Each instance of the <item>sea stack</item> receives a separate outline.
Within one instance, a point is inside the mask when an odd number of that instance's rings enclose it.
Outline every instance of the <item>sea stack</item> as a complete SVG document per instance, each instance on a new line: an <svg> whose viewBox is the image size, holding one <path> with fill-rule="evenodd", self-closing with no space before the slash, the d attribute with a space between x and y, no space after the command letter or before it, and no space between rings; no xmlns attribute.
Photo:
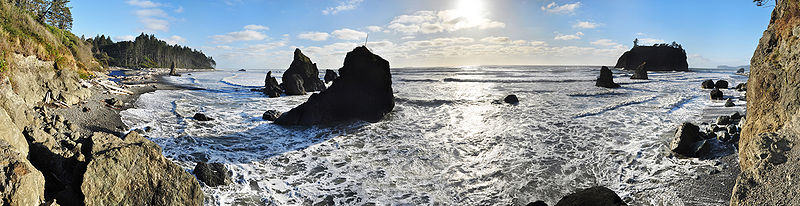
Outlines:
<svg viewBox="0 0 800 206"><path fill-rule="evenodd" d="M275 97L280 97L282 89L280 87L276 79L276 78L271 76L271 71L269 71L266 76L265 79L265 86L262 92L266 95L272 98Z"/></svg>
<svg viewBox="0 0 800 206"><path fill-rule="evenodd" d="M332 81L338 77L338 76L335 71L331 70L332 69L327 69L325 74L324 79L325 83L328 83Z"/></svg>
<svg viewBox="0 0 800 206"><path fill-rule="evenodd" d="M284 72L282 77L284 86L287 95L301 95L307 92L321 91L325 89L325 84L319 78L319 71L315 63L312 62L309 57L305 56L299 48L294 51L294 58L289 68Z"/></svg>
<svg viewBox="0 0 800 206"><path fill-rule="evenodd" d="M646 65L648 63L644 62L638 66L631 77L631 79L641 79L646 80L648 79Z"/></svg>
<svg viewBox="0 0 800 206"><path fill-rule="evenodd" d="M623 68L626 70L633 70L635 69L644 62L647 62L647 69L651 71L688 71L688 66L686 53L682 46L675 43L671 45L662 44L651 46L641 46L635 45L631 50L624 53L618 60L615 68Z"/></svg>
<svg viewBox="0 0 800 206"><path fill-rule="evenodd" d="M172 62L170 69L169 75L172 76L181 76L181 75L177 73L176 69L176 65L175 62Z"/></svg>
<svg viewBox="0 0 800 206"><path fill-rule="evenodd" d="M596 86L600 87L611 88L616 88L620 87L620 85L613 82L613 74L611 70L607 67L606 66L602 66L600 71L600 75L598 79L597 78Z"/></svg>
<svg viewBox="0 0 800 206"><path fill-rule="evenodd" d="M345 58L343 67L339 71L340 75L329 88L317 94L312 94L306 102L281 115L274 123L280 125L309 125L328 124L352 120L362 120L370 122L376 122L382 119L387 113L391 112L394 106L394 100L389 62L368 50L364 45L348 52Z"/></svg>

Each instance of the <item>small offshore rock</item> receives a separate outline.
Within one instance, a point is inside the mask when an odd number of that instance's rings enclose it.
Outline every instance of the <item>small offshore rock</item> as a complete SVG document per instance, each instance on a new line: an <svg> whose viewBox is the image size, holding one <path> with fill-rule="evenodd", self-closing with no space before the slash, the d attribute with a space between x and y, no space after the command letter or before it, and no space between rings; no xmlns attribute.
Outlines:
<svg viewBox="0 0 800 206"><path fill-rule="evenodd" d="M282 113L278 111L274 110L268 110L262 115L262 119L265 120L270 121L274 121L280 117Z"/></svg>
<svg viewBox="0 0 800 206"><path fill-rule="evenodd" d="M596 82L596 86L600 87L611 88L616 88L620 87L620 85L613 82L613 73L608 67L604 66L602 66L600 71L600 75L597 80Z"/></svg>
<svg viewBox="0 0 800 206"><path fill-rule="evenodd" d="M724 105L726 107L732 107L736 105L734 104L732 99L727 99Z"/></svg>
<svg viewBox="0 0 800 206"><path fill-rule="evenodd" d="M689 157L694 157L698 149L695 145L697 142L702 140L699 133L699 127L695 125L688 122L684 122L677 130L670 144L670 150L678 154Z"/></svg>
<svg viewBox="0 0 800 206"><path fill-rule="evenodd" d="M193 119L200 121L210 121L215 119L208 117L204 114L200 113L196 113L193 117Z"/></svg>
<svg viewBox="0 0 800 206"><path fill-rule="evenodd" d="M744 73L745 73L745 69L743 68L739 68L736 73L741 73L739 74Z"/></svg>
<svg viewBox="0 0 800 206"><path fill-rule="evenodd" d="M741 117L742 117L738 111L730 115L730 118L733 120L737 119L741 119Z"/></svg>
<svg viewBox="0 0 800 206"><path fill-rule="evenodd" d="M629 78L634 79L639 79L646 80L648 79L646 67L645 68L646 62L644 62L638 66L634 71L633 75Z"/></svg>
<svg viewBox="0 0 800 206"><path fill-rule="evenodd" d="M729 85L727 81L723 80L718 80L720 81L715 82L715 88L720 89L727 89Z"/></svg>
<svg viewBox="0 0 800 206"><path fill-rule="evenodd" d="M730 117L728 116L719 116L716 121L716 124L719 125L725 125L730 124Z"/></svg>
<svg viewBox="0 0 800 206"><path fill-rule="evenodd" d="M601 186L595 186L566 196L559 200L556 206L581 206L594 205L613 206L626 205L618 195L613 191L605 187Z"/></svg>
<svg viewBox="0 0 800 206"><path fill-rule="evenodd" d="M703 81L701 85L703 89L713 89L715 86L715 84L713 80L707 80Z"/></svg>
<svg viewBox="0 0 800 206"><path fill-rule="evenodd" d="M266 75L265 80L265 86L262 90L262 92L266 95L271 98L278 97L280 97L282 90L279 85L275 77L272 77L272 74L270 70Z"/></svg>
<svg viewBox="0 0 800 206"><path fill-rule="evenodd" d="M710 92L710 98L713 100L722 100L724 99L722 91L716 88L715 88L711 91Z"/></svg>
<svg viewBox="0 0 800 206"><path fill-rule="evenodd" d="M741 83L739 84L734 88L738 91L743 92L741 91L746 91L746 83Z"/></svg>
<svg viewBox="0 0 800 206"><path fill-rule="evenodd" d="M505 97L504 100L505 103L514 104L518 103L519 101L516 95L509 95Z"/></svg>
<svg viewBox="0 0 800 206"><path fill-rule="evenodd" d="M327 68L324 78L325 83L328 83L339 77L338 76L337 74L334 70L328 69Z"/></svg>
<svg viewBox="0 0 800 206"><path fill-rule="evenodd" d="M195 168L194 167L194 172L198 179L210 187L214 187L230 183L230 175L224 165L220 163L212 163L208 164L204 162L198 162Z"/></svg>

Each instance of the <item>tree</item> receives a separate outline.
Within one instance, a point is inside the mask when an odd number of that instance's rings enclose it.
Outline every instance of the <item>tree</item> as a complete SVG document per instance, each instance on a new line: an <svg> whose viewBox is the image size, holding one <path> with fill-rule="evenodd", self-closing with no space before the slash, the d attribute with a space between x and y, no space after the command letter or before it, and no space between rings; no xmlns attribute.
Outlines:
<svg viewBox="0 0 800 206"><path fill-rule="evenodd" d="M634 47L638 47L639 46L638 43L639 41L637 37L633 42L634 43Z"/></svg>
<svg viewBox="0 0 800 206"><path fill-rule="evenodd" d="M769 0L753 0L754 4L755 2L757 6L765 6L767 4ZM775 0L775 5L777 5L777 0Z"/></svg>
<svg viewBox="0 0 800 206"><path fill-rule="evenodd" d="M71 30L73 20L70 9L67 5L71 0L13 0L14 4L18 7L31 12L37 21L65 30Z"/></svg>

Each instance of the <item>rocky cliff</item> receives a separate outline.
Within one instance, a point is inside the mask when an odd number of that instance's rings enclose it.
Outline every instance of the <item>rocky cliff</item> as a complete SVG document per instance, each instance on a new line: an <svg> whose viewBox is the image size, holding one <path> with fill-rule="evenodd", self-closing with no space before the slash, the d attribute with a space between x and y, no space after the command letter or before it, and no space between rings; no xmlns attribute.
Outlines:
<svg viewBox="0 0 800 206"><path fill-rule="evenodd" d="M686 54L682 48L663 45L661 46L637 46L626 52L619 58L615 67L616 68L623 68L626 70L635 70L640 65L646 62L645 70L650 71L688 71L688 66Z"/></svg>
<svg viewBox="0 0 800 206"><path fill-rule="evenodd" d="M751 71L747 86L747 114L740 141L739 152L741 171L736 183L730 205L795 205L800 203L800 150L798 146L800 139L800 2L796 0L778 0L773 12L768 27L764 33L751 60Z"/></svg>

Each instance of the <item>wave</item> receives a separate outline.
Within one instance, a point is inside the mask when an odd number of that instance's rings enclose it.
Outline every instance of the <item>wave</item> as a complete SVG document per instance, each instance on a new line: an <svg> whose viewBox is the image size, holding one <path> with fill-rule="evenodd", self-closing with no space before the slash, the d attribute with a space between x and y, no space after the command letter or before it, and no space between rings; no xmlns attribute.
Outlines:
<svg viewBox="0 0 800 206"><path fill-rule="evenodd" d="M625 93L623 93L608 91L601 91L597 92L579 92L567 94L567 96L574 97L593 97L612 96L621 95Z"/></svg>
<svg viewBox="0 0 800 206"><path fill-rule="evenodd" d="M468 79L450 78L446 78L442 80L445 82L466 82L489 83L557 83L580 82L590 82L596 80L582 79L563 79L559 80L543 79L530 80L514 79Z"/></svg>
<svg viewBox="0 0 800 206"><path fill-rule="evenodd" d="M467 101L465 100L449 100L433 99L429 100L409 99L396 97L395 100L396 103L404 104L408 104L417 106L430 107L436 107L444 105L456 104L467 103Z"/></svg>
<svg viewBox="0 0 800 206"><path fill-rule="evenodd" d="M630 98L610 105L588 109L577 113L572 116L576 118L591 116L601 114L605 112L617 109L622 107L631 105L644 103L656 99L656 95L650 95L646 96L642 96Z"/></svg>
<svg viewBox="0 0 800 206"><path fill-rule="evenodd" d="M440 82L440 80L432 79L399 79L399 81L408 82Z"/></svg>

